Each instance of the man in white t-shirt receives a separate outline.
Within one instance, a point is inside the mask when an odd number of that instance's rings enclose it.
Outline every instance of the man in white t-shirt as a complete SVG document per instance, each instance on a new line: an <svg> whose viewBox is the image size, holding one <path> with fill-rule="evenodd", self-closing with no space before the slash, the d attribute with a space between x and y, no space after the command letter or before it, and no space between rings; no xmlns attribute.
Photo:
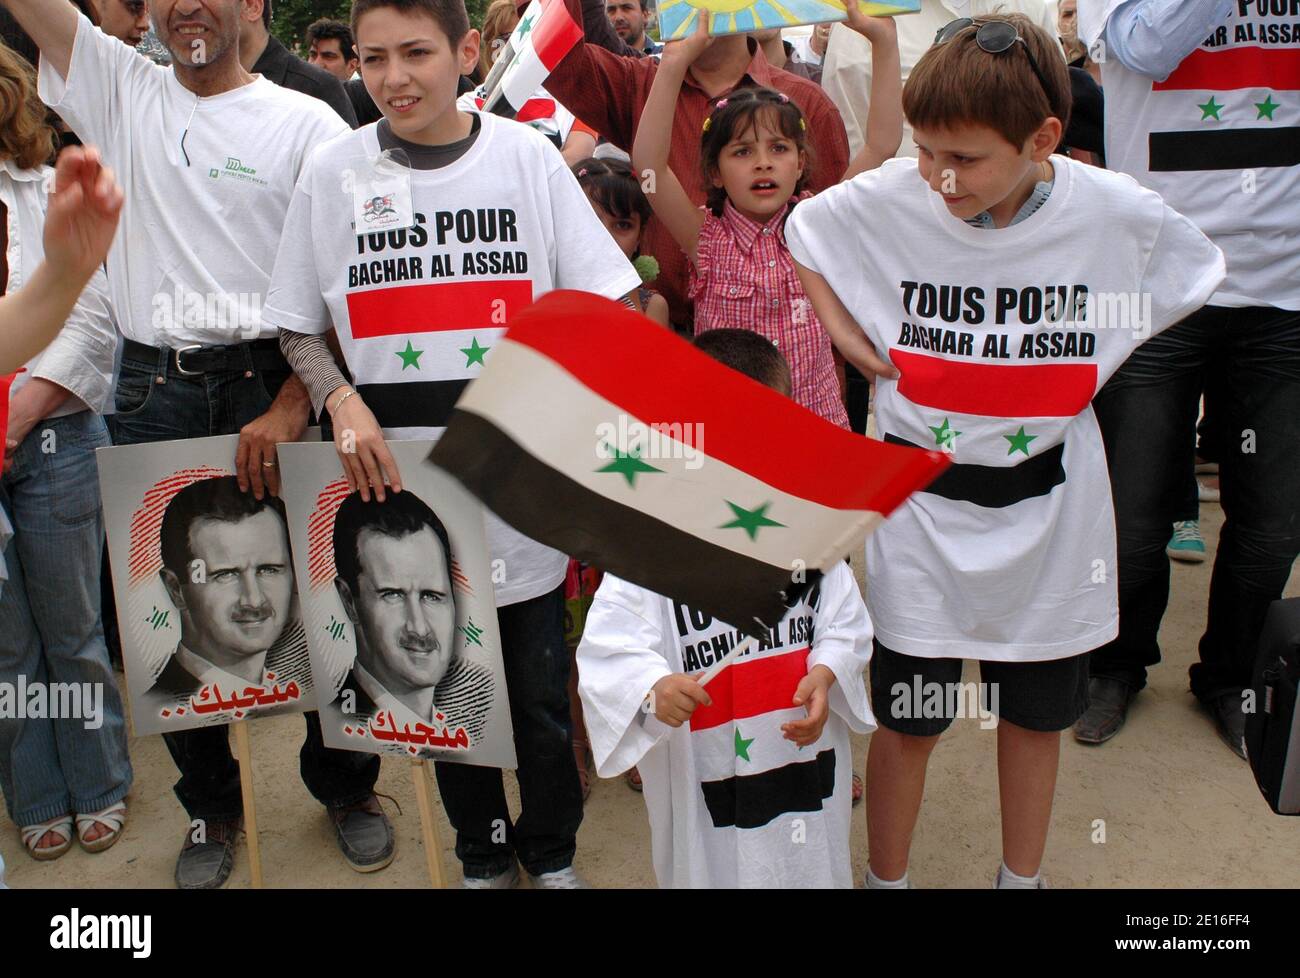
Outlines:
<svg viewBox="0 0 1300 978"><path fill-rule="evenodd" d="M1247 700L1262 622L1270 602L1280 597L1300 548L1300 188L1300 11L1294 0L1082 0L1079 5L1080 38L1097 49L1106 98L1105 140L1107 164L1154 190L1211 238L1227 256L1227 276L1206 307L1136 353L1097 399L1096 408L1109 455L1119 537L1120 636L1091 656L1093 706L1074 729L1080 741L1100 744L1123 725L1130 700L1145 685L1147 669L1159 661L1158 630L1169 599L1169 564L1165 549L1181 491L1192 471L1198 403L1208 377L1222 395L1213 402L1223 441L1206 453L1220 463L1224 521L1210 587L1207 627L1190 673L1191 688L1234 753L1243 758Z"/></svg>
<svg viewBox="0 0 1300 978"><path fill-rule="evenodd" d="M241 488L258 496L279 491L275 445L301 437L311 412L305 389L281 356L273 329L261 324L261 307L294 185L313 147L348 128L324 103L245 72L238 59L239 0L151 0L150 11L159 36L171 52L175 69L160 68L95 28L66 3L43 0L3 0L41 50L40 95L84 141L98 145L127 191L121 226L107 262L110 295L124 343L116 400L116 441L135 443L239 433L237 472ZM220 887L230 872L242 808L239 775L222 727L163 735L182 775L175 789L190 819L204 822L207 835L187 833L175 874L181 888ZM392 859L392 832L372 792L379 764L365 755L324 749L316 716L309 712L301 765L307 787L328 809L345 855L356 868L375 869Z"/></svg>

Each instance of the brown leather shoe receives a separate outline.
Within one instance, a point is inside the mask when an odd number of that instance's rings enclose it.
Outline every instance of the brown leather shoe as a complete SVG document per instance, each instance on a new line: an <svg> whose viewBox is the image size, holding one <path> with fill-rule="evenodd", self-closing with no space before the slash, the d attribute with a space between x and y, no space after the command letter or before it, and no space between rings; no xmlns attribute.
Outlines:
<svg viewBox="0 0 1300 978"><path fill-rule="evenodd" d="M381 870L392 862L395 852L395 835L392 825L383 811L376 794L372 793L360 802L345 806L327 806L327 812L334 826L339 847L350 866L358 872L366 873Z"/></svg>
<svg viewBox="0 0 1300 978"><path fill-rule="evenodd" d="M1089 681L1089 707L1073 726L1073 732L1076 740L1083 743L1096 744L1104 743L1117 734L1126 721L1128 709L1134 693L1129 685L1120 681L1104 677L1092 677Z"/></svg>

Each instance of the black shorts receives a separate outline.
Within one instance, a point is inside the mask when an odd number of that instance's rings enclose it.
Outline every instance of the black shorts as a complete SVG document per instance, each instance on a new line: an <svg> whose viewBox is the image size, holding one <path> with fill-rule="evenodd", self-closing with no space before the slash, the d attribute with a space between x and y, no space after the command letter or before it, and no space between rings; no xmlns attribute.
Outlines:
<svg viewBox="0 0 1300 978"><path fill-rule="evenodd" d="M954 658L927 658L908 655L886 648L876 640L870 666L870 686L873 712L881 725L896 732L918 736L933 736L943 733L958 715L992 726L994 716L1030 730L1046 732L1063 730L1071 726L1087 708L1088 652L1057 660L1030 662L981 661L979 690L961 686L963 660Z"/></svg>

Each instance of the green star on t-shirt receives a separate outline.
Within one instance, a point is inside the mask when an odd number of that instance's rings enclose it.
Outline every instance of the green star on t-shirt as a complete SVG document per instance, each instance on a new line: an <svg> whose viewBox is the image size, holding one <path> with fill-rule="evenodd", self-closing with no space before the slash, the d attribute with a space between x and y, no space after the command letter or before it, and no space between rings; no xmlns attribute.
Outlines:
<svg viewBox="0 0 1300 978"><path fill-rule="evenodd" d="M414 366L417 370L420 369L419 358L424 351L422 350L415 350L409 338L404 351L395 351L395 355L399 356L402 360L402 370L404 371L407 367Z"/></svg>
<svg viewBox="0 0 1300 978"><path fill-rule="evenodd" d="M765 526L784 527L785 525L766 517L765 514L771 503L764 503L752 510L748 510L728 500L727 504L732 510L736 518L731 522L724 524L719 528L741 528L745 530L751 540L755 539L760 528Z"/></svg>
<svg viewBox="0 0 1300 978"><path fill-rule="evenodd" d="M595 471L600 473L613 472L623 475L626 479L629 486L635 488L635 476L641 473L648 472L660 473L663 471L641 460L639 451L626 453L614 448L615 460L606 466Z"/></svg>
<svg viewBox="0 0 1300 978"><path fill-rule="evenodd" d="M1202 110L1202 121L1212 117L1217 121L1221 121L1219 113L1224 106L1216 103L1213 94L1207 103L1199 104L1196 106Z"/></svg>
<svg viewBox="0 0 1300 978"><path fill-rule="evenodd" d="M752 761L748 753L750 745L754 742L754 738L744 739L738 727L735 730L735 739L734 743L736 756L742 758L747 761Z"/></svg>
<svg viewBox="0 0 1300 978"><path fill-rule="evenodd" d="M1030 454L1029 449L1029 442L1037 438L1038 436L1026 434L1023 424L1015 435L1002 435L1011 443L1008 452L1008 456L1012 454L1016 451L1021 451L1027 456Z"/></svg>
<svg viewBox="0 0 1300 978"><path fill-rule="evenodd" d="M1258 111L1257 120L1265 118L1273 122L1273 113L1279 104L1272 101L1270 92L1262 103L1253 103Z"/></svg>
<svg viewBox="0 0 1300 978"><path fill-rule="evenodd" d="M460 352L464 353L467 357L466 368L476 362L481 365L485 365L483 358L485 354L491 347L486 347L480 346L476 337L473 337L470 348L460 348Z"/></svg>
<svg viewBox="0 0 1300 978"><path fill-rule="evenodd" d="M944 448L949 448L954 447L955 439L963 433L950 427L949 423L949 419L945 418L940 426L927 426L935 436L936 444Z"/></svg>

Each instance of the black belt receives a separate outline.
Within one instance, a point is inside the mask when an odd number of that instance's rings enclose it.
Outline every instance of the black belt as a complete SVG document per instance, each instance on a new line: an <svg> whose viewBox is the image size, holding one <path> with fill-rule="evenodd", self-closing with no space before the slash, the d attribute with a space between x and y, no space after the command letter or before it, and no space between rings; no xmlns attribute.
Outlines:
<svg viewBox="0 0 1300 978"><path fill-rule="evenodd" d="M253 370L290 370L289 366L281 350L277 339L261 339L245 343L215 346L188 345L167 350L167 372L182 375ZM123 349L124 358L152 365L159 364L164 350L126 338Z"/></svg>

